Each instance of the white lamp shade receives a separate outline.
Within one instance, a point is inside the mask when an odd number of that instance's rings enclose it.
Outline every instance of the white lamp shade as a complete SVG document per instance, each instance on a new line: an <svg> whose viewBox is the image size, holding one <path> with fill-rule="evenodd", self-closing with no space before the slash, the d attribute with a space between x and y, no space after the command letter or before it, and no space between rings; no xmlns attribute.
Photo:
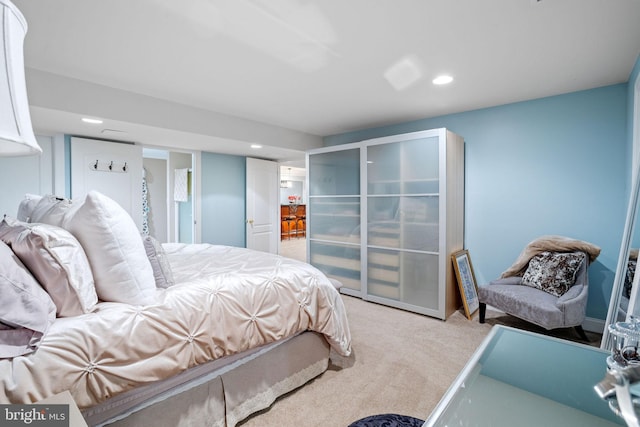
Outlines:
<svg viewBox="0 0 640 427"><path fill-rule="evenodd" d="M17 156L42 153L42 149L38 145L31 125L24 70L23 46L27 27L26 21L20 11L8 0L0 0L1 24L0 42L2 47L0 54L0 156Z"/></svg>

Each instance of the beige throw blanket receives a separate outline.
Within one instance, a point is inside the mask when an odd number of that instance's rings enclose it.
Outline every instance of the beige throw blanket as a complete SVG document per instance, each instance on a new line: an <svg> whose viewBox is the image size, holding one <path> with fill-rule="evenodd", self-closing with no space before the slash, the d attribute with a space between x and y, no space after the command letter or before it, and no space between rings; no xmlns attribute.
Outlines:
<svg viewBox="0 0 640 427"><path fill-rule="evenodd" d="M589 256L590 262L594 261L600 253L601 249L597 246L587 242L566 237L550 235L537 238L528 244L511 267L502 273L500 277L503 278L514 276L520 276L525 272L531 258L544 251L557 252L567 252L580 251L584 252Z"/></svg>

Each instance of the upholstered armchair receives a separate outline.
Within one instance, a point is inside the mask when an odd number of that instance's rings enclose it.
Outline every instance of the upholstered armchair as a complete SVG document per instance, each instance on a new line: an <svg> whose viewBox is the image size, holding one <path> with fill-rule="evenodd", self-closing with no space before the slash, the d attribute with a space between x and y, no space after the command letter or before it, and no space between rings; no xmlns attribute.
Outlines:
<svg viewBox="0 0 640 427"><path fill-rule="evenodd" d="M601 249L588 243L557 236L545 236L532 242L527 246L514 265L502 274L500 278L478 288L478 296L480 304L479 322L484 324L487 305L546 329L567 328L574 327L583 340L589 341L581 325L585 319L588 291L588 266L598 255Z"/></svg>

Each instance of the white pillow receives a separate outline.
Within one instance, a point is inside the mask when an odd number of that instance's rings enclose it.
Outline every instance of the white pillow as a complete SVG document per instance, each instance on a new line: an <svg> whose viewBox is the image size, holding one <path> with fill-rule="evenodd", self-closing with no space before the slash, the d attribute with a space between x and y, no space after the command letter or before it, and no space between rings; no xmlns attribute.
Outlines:
<svg viewBox="0 0 640 427"><path fill-rule="evenodd" d="M71 200L51 195L45 195L36 203L27 222L36 223L43 223L57 226L65 228L64 226L65 218L69 215L72 208L72 204Z"/></svg>
<svg viewBox="0 0 640 427"><path fill-rule="evenodd" d="M20 202L17 213L17 218L19 221L30 222L30 219L35 208L38 203L42 198L42 196L30 194L25 194L25 198Z"/></svg>
<svg viewBox="0 0 640 427"><path fill-rule="evenodd" d="M55 320L56 308L50 297L7 245L0 241L0 358L10 358L33 352L38 348L51 323Z"/></svg>
<svg viewBox="0 0 640 427"><path fill-rule="evenodd" d="M132 218L117 202L96 191L90 191L81 205L65 218L65 226L81 243L87 255L93 274L98 297L103 301L118 302L140 305L147 305L155 303L155 292L156 288L152 268L147 256L138 230Z"/></svg>
<svg viewBox="0 0 640 427"><path fill-rule="evenodd" d="M67 317L79 315L89 312L97 302L97 297L92 274L88 260L83 249L80 244L68 231L56 226L45 224L30 224L6 218L0 222L0 239L10 246L12 250L29 270L47 292L56 306L57 317Z"/></svg>

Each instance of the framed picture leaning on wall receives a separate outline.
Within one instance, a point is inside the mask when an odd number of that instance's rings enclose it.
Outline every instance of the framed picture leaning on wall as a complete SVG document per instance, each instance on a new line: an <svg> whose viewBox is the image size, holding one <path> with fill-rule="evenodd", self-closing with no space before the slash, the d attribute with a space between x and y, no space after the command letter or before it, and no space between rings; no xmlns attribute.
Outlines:
<svg viewBox="0 0 640 427"><path fill-rule="evenodd" d="M464 306L465 314L468 319L472 319L473 314L479 309L479 302L477 292L477 286L475 276L469 254L468 250L461 250L452 254L452 260L455 273Z"/></svg>

